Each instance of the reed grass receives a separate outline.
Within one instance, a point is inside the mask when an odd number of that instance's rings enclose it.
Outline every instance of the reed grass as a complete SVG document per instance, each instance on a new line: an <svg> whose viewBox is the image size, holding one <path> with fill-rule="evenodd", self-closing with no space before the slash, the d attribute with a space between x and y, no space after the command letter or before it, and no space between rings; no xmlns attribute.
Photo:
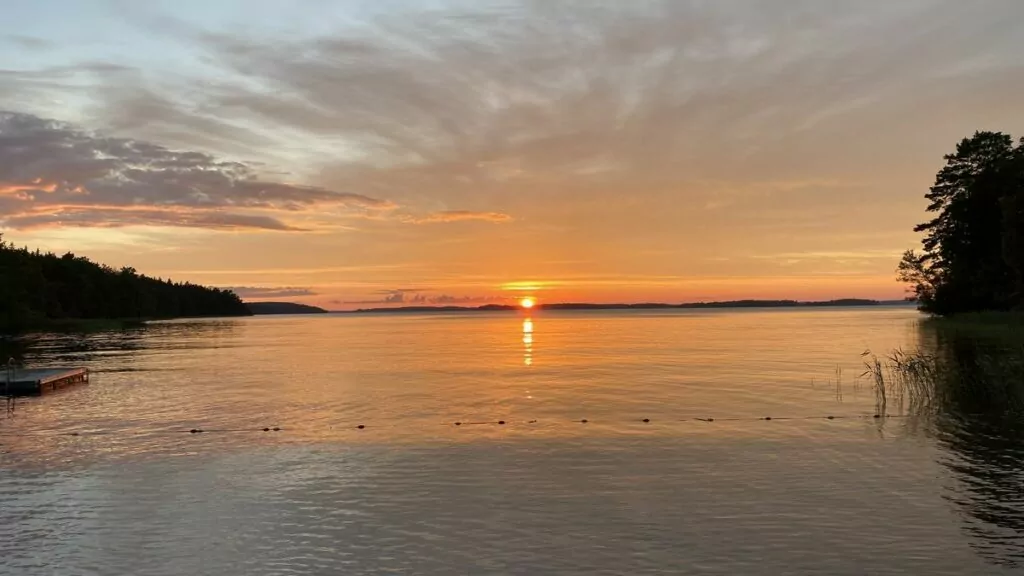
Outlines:
<svg viewBox="0 0 1024 576"><path fill-rule="evenodd" d="M865 369L861 376L869 381L873 388L879 414L892 410L907 414L949 413L968 414L1001 414L1024 415L1024 323L1016 316L1001 323L989 317L937 320L927 326L931 338L918 349L910 351L898 349L881 358L867 350L863 355Z"/></svg>
<svg viewBox="0 0 1024 576"><path fill-rule="evenodd" d="M886 415L891 401L898 413L919 413L935 411L938 407L937 402L942 390L937 384L941 380L944 368L939 358L921 351L909 352L897 348L886 357L880 358L868 351L863 354L865 370L860 377L867 377L873 386L877 413Z"/></svg>

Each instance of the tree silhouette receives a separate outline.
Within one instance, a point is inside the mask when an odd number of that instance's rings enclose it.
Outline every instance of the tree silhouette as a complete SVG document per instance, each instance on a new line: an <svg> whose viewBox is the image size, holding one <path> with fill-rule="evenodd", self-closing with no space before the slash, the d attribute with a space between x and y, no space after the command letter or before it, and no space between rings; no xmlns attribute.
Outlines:
<svg viewBox="0 0 1024 576"><path fill-rule="evenodd" d="M985 310L1007 310L1020 305L1024 286L1024 240L1019 233L1024 216L1024 139L1015 148L1012 136L994 132L977 132L973 137L962 140L954 153L945 156L946 164L937 174L935 183L925 196L930 202L926 210L936 214L931 220L917 226L914 231L925 233L922 252L909 251L905 253L898 269L899 280L910 284L923 310L943 315L961 312Z"/></svg>
<svg viewBox="0 0 1024 576"><path fill-rule="evenodd" d="M0 332L12 332L61 320L114 319L144 319L184 317L249 315L249 310L236 294L230 291L148 277L129 267L116 270L70 253L61 256L15 247L4 241L0 234Z"/></svg>

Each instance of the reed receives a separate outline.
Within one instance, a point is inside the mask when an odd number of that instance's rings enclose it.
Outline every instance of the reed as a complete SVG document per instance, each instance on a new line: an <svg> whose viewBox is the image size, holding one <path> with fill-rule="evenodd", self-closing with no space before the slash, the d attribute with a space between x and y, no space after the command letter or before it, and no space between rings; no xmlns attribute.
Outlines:
<svg viewBox="0 0 1024 576"><path fill-rule="evenodd" d="M871 382L879 414L892 410L908 414L947 413L968 414L1024 414L1024 335L1013 326L972 322L941 322L931 334L933 338L919 349L910 351L898 349L881 358L869 351L862 353L865 369L861 376Z"/></svg>
<svg viewBox="0 0 1024 576"><path fill-rule="evenodd" d="M943 363L937 356L920 351L908 352L898 348L884 358L880 358L868 351L863 354L865 370L860 377L867 377L872 384L878 414L886 414L891 401L898 413L920 413L937 410L943 387L936 384L941 380L944 369Z"/></svg>

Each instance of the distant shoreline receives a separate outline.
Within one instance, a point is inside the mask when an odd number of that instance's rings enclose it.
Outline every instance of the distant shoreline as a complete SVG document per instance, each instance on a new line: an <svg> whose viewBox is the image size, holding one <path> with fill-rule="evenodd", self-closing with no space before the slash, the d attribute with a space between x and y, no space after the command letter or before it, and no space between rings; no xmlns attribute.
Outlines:
<svg viewBox="0 0 1024 576"><path fill-rule="evenodd" d="M578 311L601 310L648 310L758 308L813 308L836 307L873 307L880 306L911 305L915 303L902 300L839 299L826 301L762 300L746 300L684 303L678 304L658 303L614 304L580 303L564 303L538 304L533 310ZM365 308L345 311L341 310L331 312L341 314L415 313L478 312L514 311L521 310L521 306L489 304L475 307L457 306L408 306Z"/></svg>
<svg viewBox="0 0 1024 576"><path fill-rule="evenodd" d="M264 302L244 302L248 309L253 315L284 315L307 314L323 314L328 312L327 310L314 306L289 302L275 302L268 301Z"/></svg>

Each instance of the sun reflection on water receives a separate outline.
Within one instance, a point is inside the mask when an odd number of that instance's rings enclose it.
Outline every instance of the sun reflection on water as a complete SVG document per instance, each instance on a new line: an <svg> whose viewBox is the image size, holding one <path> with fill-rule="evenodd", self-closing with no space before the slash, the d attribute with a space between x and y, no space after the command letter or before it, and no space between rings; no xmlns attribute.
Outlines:
<svg viewBox="0 0 1024 576"><path fill-rule="evenodd" d="M523 336L522 340L524 344L524 365L528 366L532 366L533 362L533 334L534 328L532 318L528 317L524 319L522 327Z"/></svg>

